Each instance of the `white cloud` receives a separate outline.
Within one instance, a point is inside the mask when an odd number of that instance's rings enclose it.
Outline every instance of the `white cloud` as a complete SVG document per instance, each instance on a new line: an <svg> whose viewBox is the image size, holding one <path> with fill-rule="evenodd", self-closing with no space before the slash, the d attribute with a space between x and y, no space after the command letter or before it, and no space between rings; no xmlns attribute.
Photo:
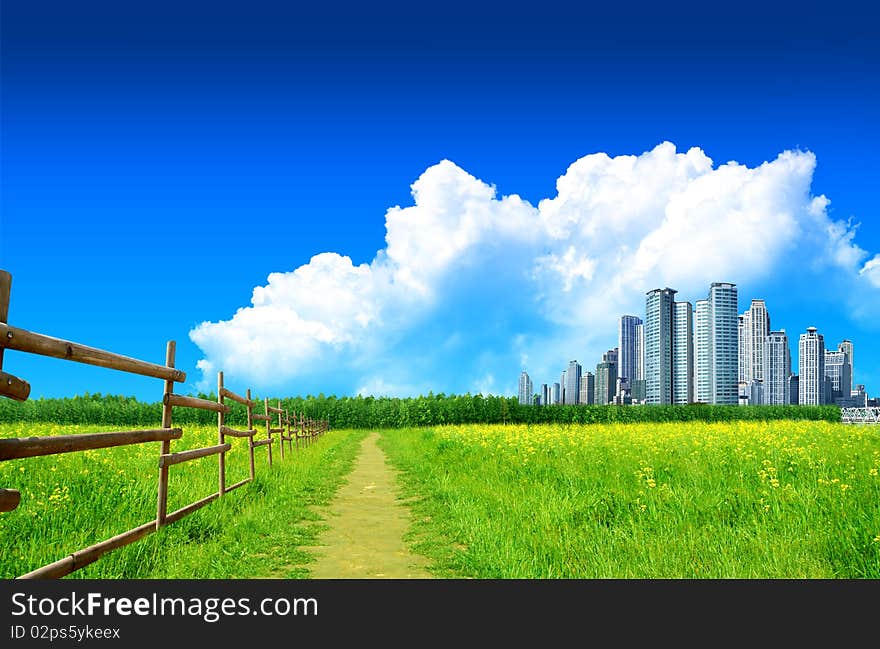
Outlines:
<svg viewBox="0 0 880 649"><path fill-rule="evenodd" d="M873 258L866 262L859 272L859 274L869 281L875 288L880 288L880 254L876 254Z"/></svg>
<svg viewBox="0 0 880 649"><path fill-rule="evenodd" d="M731 162L718 166L698 147L681 154L668 141L638 156L588 155L572 164L557 181L557 195L534 206L515 195L498 197L495 188L445 160L429 168L412 184L413 206L390 208L386 215L386 246L371 263L354 266L348 257L326 252L290 272L270 273L267 284L254 289L251 302L226 321L202 323L189 334L205 355L199 366L209 387L218 368L259 385L296 380L303 392L382 393L446 392L483 391L498 387L495 376L518 377L517 360L530 359L537 366L529 372L537 383L557 375L567 359L598 357L597 340L607 339L620 313L640 313L646 290L669 285L684 295L703 295L712 281L746 282L763 279L794 260L807 259L880 287L880 255L863 264L868 253L855 244L856 226L829 218L827 198L809 193L817 159L811 152L787 151L754 168ZM335 374L317 373L312 368L333 365ZM334 385L310 385L334 380Z"/></svg>

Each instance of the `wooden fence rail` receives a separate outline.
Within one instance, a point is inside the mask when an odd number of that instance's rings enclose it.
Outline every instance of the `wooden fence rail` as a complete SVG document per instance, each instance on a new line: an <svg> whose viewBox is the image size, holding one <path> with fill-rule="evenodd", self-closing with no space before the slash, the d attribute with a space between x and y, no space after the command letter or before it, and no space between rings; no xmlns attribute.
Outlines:
<svg viewBox="0 0 880 649"><path fill-rule="evenodd" d="M218 373L217 402L174 393L174 384L184 382L187 374L175 367L176 345L172 340L166 344L166 364L159 365L107 351L9 326L8 316L12 277L6 270L0 270L0 395L24 402L30 395L30 385L25 381L3 371L4 351L8 349L84 363L164 380L161 428L156 429L92 433L43 437L0 439L0 461L4 461L152 442L161 442L158 460L157 503L155 519L24 574L17 578L60 578L94 562L106 553L134 542L178 520L255 479L254 448L267 445L268 465L272 465L273 434L279 434L279 446L284 459L284 442L296 441L296 447L329 430L329 421L308 419L284 409L279 399L276 406L269 406L269 398L264 398L264 414L254 413L256 402L251 399L251 389L243 397L225 388L223 372ZM218 457L218 490L168 514L169 468L173 465L214 455ZM170 443L183 437L183 429L172 425L174 407L195 408L218 412L218 445L172 452ZM247 439L249 454L249 476L230 486L226 485L226 453L233 448L227 437ZM247 416L246 430L236 430L226 424L226 416L232 411L226 399L245 405ZM21 504L21 493L15 489L0 488L0 512L13 512ZM255 440L254 421L265 421L266 439Z"/></svg>

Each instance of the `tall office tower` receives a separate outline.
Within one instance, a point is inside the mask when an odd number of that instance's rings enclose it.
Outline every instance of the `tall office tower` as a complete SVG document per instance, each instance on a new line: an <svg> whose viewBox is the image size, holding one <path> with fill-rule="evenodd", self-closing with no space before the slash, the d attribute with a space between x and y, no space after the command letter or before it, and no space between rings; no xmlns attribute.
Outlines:
<svg viewBox="0 0 880 649"><path fill-rule="evenodd" d="M533 393L533 387L532 382L527 372L524 369L521 373L519 381L519 387L518 402L522 405L532 405Z"/></svg>
<svg viewBox="0 0 880 649"><path fill-rule="evenodd" d="M751 346L750 336L751 332L750 313L747 311L738 316L738 382L742 384L746 384L751 380L749 360L750 358L749 350Z"/></svg>
<svg viewBox="0 0 880 649"><path fill-rule="evenodd" d="M749 379L763 381L763 356L764 342L770 331L770 319L764 299L753 299L748 311L750 328L747 366L750 372Z"/></svg>
<svg viewBox="0 0 880 649"><path fill-rule="evenodd" d="M583 405L590 405L594 403L595 379L594 375L590 372L587 372L581 376L579 399L579 403Z"/></svg>
<svg viewBox="0 0 880 649"><path fill-rule="evenodd" d="M693 307L691 302L674 302L673 335L673 404L687 404L694 402L693 375L694 362L693 335Z"/></svg>
<svg viewBox="0 0 880 649"><path fill-rule="evenodd" d="M826 403L835 403L836 400L844 398L849 399L851 395L852 385L852 380L847 353L842 351L825 350L825 363L824 372L825 380L828 385L830 400Z"/></svg>
<svg viewBox="0 0 880 649"><path fill-rule="evenodd" d="M557 405L561 403L561 384L555 381L552 387L551 403Z"/></svg>
<svg viewBox="0 0 880 649"><path fill-rule="evenodd" d="M825 401L825 353L824 338L822 334L818 334L816 327L808 327L807 332L800 335L799 342L799 356L798 360L799 376L799 394L798 403L804 405L822 405Z"/></svg>
<svg viewBox="0 0 880 649"><path fill-rule="evenodd" d="M561 373L560 380L560 398L559 403L562 404L566 403L566 377L567 373L565 370Z"/></svg>
<svg viewBox="0 0 880 649"><path fill-rule="evenodd" d="M749 383L749 393L748 403L755 405L763 403L764 398L763 393L763 382L753 378Z"/></svg>
<svg viewBox="0 0 880 649"><path fill-rule="evenodd" d="M789 405L799 405L799 376L795 374L791 374L788 381L789 399Z"/></svg>
<svg viewBox="0 0 880 649"><path fill-rule="evenodd" d="M582 367L576 360L571 360L565 374L565 386L564 403L570 405L575 405L578 403L579 389Z"/></svg>
<svg viewBox="0 0 880 649"><path fill-rule="evenodd" d="M599 405L606 405L612 402L614 398L617 384L616 368L616 364L606 361L598 363L596 368L595 393L595 403Z"/></svg>
<svg viewBox="0 0 880 649"><path fill-rule="evenodd" d="M762 352L763 399L763 403L767 405L786 405L790 404L789 385L789 378L791 371L790 349L786 332L783 330L769 332L765 339Z"/></svg>
<svg viewBox="0 0 880 649"><path fill-rule="evenodd" d="M636 380L644 380L644 360L645 362L644 353L645 348L644 329L644 323L641 323L635 326L635 373L633 378Z"/></svg>
<svg viewBox="0 0 880 649"><path fill-rule="evenodd" d="M550 400L552 399L551 390L548 384L544 383L541 387L541 404L546 406L553 402Z"/></svg>
<svg viewBox="0 0 880 649"><path fill-rule="evenodd" d="M603 353L602 358L602 362L611 362L617 364L619 367L619 348L616 347Z"/></svg>
<svg viewBox="0 0 880 649"><path fill-rule="evenodd" d="M735 284L723 282L711 283L709 295L709 335L711 403L736 405L738 401L738 303L737 288Z"/></svg>
<svg viewBox="0 0 880 649"><path fill-rule="evenodd" d="M670 288L650 290L646 295L645 346L645 372L646 390L645 401L649 404L672 404L672 386L673 374L672 361L674 302L675 290Z"/></svg>
<svg viewBox="0 0 880 649"><path fill-rule="evenodd" d="M851 384L855 385L854 369L853 346L852 342L845 338L838 346L838 350L846 353L848 358L849 372L851 380Z"/></svg>
<svg viewBox="0 0 880 649"><path fill-rule="evenodd" d="M618 363L618 377L626 380L630 384L637 378L638 328L643 322L638 316L625 315L620 318L619 326L618 345L619 354Z"/></svg>
<svg viewBox="0 0 880 649"><path fill-rule="evenodd" d="M616 392L617 380L617 361L618 355L617 350L610 350L603 354L602 361L596 366L595 393L595 403L601 405L609 404L614 398Z"/></svg>
<svg viewBox="0 0 880 649"><path fill-rule="evenodd" d="M694 370L695 398L697 402L710 403L712 398L711 385L711 378L709 322L709 299L696 300L695 307L695 333Z"/></svg>

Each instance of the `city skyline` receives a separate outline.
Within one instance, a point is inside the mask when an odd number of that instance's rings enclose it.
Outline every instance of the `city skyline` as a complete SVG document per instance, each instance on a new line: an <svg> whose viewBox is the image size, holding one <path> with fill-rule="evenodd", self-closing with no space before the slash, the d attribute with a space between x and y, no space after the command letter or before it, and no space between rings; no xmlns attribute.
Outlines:
<svg viewBox="0 0 880 649"><path fill-rule="evenodd" d="M675 300L677 291L668 287L654 289L646 293L644 322L649 323L649 343L645 345L646 355L632 360L632 365L644 364L654 376L653 387L639 386L642 377L635 381L626 380L620 371L623 355L617 351L625 346L636 350L636 328L642 326L642 318L624 313L618 320L618 347L604 353L596 367L595 389L580 386L578 403L624 403L623 394L634 403L681 404L697 403L781 405L798 404L817 405L847 402L861 389L865 398L869 398L870 386L854 382L854 343L844 338L835 349L826 348L823 334L813 325L799 335L796 362L792 365L791 348L786 329L772 330L769 308L764 298L752 298L745 312L738 314L738 291L735 283L714 282L710 285L708 297L695 302ZM533 395L533 403L543 406L561 402L543 391ZM617 377L617 395L608 390L609 377ZM645 389L645 397L636 396L636 389ZM571 360L569 367L579 362Z"/></svg>
<svg viewBox="0 0 880 649"><path fill-rule="evenodd" d="M834 345L848 337L857 347L857 382L880 386L880 228L876 195L880 58L872 22L841 12L741 2L734 11L688 5L469 6L454 0L439 11L423 6L250 2L245 9L229 4L151 2L147 7L87 0L76 3L3 3L0 25L3 171L0 267L13 274L10 325L162 364L167 340L175 340L183 393L213 390L221 369L231 390L298 396L311 394L411 396L430 392L515 395L521 367L549 387L574 356L592 373L603 352L614 347L619 314L641 314L645 291L674 286L680 300L696 301L717 278L735 280L741 295L761 297L792 336L815 324ZM8 351L3 369L30 382L33 398L100 392L156 400L162 393L153 380Z"/></svg>

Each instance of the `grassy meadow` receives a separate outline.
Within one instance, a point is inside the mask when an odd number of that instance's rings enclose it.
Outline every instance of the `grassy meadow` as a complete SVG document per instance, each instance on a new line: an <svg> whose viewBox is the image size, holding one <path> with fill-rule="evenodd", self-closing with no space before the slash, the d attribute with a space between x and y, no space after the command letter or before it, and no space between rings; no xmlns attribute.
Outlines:
<svg viewBox="0 0 880 649"><path fill-rule="evenodd" d="M880 427L858 427L820 421L735 421L726 423L684 422L654 424L540 425L468 425L382 431L381 445L400 472L405 497L410 497L415 521L410 540L415 550L432 558L437 576L479 578L880 578Z"/></svg>
<svg viewBox="0 0 880 649"><path fill-rule="evenodd" d="M273 466L268 466L266 446L255 449L256 479L154 534L105 555L96 562L71 574L68 578L211 578L306 577L309 554L297 548L311 544L323 526L309 506L326 504L351 467L364 431L333 431L282 459L276 442L273 449ZM20 508L0 515L0 578L14 578L78 550L155 519L160 441L143 444L0 462L0 487L20 490ZM169 468L169 512L218 491L218 459L211 455ZM0 438L63 435L109 430L108 425L0 424ZM217 444L216 425L183 425L183 438L171 442L172 452ZM249 457L246 440L227 438L233 449L227 453L227 486L249 477Z"/></svg>
<svg viewBox="0 0 880 649"><path fill-rule="evenodd" d="M436 577L491 579L548 578L880 578L880 426L850 426L824 421L744 421L582 424L471 424L381 430L380 445L399 474L401 494L412 508L414 523L408 539L414 550L430 558ZM256 449L256 480L153 535L110 553L68 578L308 578L309 549L323 525L310 506L328 504L354 463L366 429L331 430L316 443L281 460L276 446L274 466L268 467L265 447ZM124 447L0 462L0 487L21 490L22 506L0 516L0 578L12 578L155 518L157 464L160 442ZM213 456L170 467L169 512L217 491L217 459ZM0 437L44 436L109 430L109 426L0 423ZM184 425L184 438L172 442L172 452L216 444L216 426ZM227 454L227 485L249 475L246 440L232 439L233 450Z"/></svg>

